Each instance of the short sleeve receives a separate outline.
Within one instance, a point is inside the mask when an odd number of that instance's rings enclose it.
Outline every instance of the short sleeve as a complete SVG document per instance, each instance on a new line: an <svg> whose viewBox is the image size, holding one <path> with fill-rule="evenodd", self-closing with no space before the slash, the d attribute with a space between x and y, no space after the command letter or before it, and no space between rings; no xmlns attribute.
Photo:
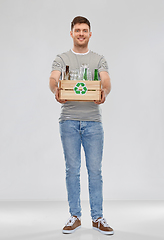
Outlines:
<svg viewBox="0 0 164 240"><path fill-rule="evenodd" d="M98 67L98 71L99 73L103 71L108 72L109 73L108 69L108 65L107 62L104 57L102 57L99 62Z"/></svg>
<svg viewBox="0 0 164 240"><path fill-rule="evenodd" d="M57 56L53 62L52 65L52 71L56 70L62 72L63 67L63 63L61 58L58 56Z"/></svg>

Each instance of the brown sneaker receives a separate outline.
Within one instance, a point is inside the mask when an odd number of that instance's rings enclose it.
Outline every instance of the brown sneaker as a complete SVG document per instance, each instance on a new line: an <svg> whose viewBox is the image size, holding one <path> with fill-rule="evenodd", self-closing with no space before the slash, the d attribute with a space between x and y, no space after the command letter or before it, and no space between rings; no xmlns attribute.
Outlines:
<svg viewBox="0 0 164 240"><path fill-rule="evenodd" d="M66 223L64 227L62 232L65 234L73 233L73 232L81 227L81 222L80 218L79 218L76 216L71 216Z"/></svg>
<svg viewBox="0 0 164 240"><path fill-rule="evenodd" d="M111 235L115 234L114 233L114 230L110 227L109 226L104 218L99 218L96 220L92 221L92 223L93 229L97 230L104 234Z"/></svg>

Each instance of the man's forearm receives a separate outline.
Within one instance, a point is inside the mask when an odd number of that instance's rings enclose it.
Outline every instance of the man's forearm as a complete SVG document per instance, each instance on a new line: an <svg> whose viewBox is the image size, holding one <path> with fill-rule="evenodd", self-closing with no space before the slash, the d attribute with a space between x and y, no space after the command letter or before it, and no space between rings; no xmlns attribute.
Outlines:
<svg viewBox="0 0 164 240"><path fill-rule="evenodd" d="M111 83L109 81L109 83L102 86L103 91L104 89L105 95L106 96L110 93L111 89Z"/></svg>
<svg viewBox="0 0 164 240"><path fill-rule="evenodd" d="M110 77L105 79L102 81L102 90L104 91L105 95L106 98L109 93L110 93L111 89L111 84Z"/></svg>
<svg viewBox="0 0 164 240"><path fill-rule="evenodd" d="M100 72L101 83L102 85L102 89L104 92L106 97L110 92L111 90L111 81L108 73L106 72Z"/></svg>
<svg viewBox="0 0 164 240"><path fill-rule="evenodd" d="M58 83L56 79L54 77L50 77L50 84L49 82L50 90L54 93L55 93L58 87Z"/></svg>

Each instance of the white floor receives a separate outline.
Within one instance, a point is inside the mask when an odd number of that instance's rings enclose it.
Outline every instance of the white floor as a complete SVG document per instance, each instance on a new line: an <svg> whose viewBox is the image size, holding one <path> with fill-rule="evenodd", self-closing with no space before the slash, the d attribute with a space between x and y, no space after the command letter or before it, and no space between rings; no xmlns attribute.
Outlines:
<svg viewBox="0 0 164 240"><path fill-rule="evenodd" d="M71 234L62 234L62 228L64 224L69 216L67 203L65 202L17 202L0 202L0 240L4 240L8 239L15 240L59 240L63 239L80 240L97 240L109 238L116 240L164 240L164 201L104 201L104 216L110 226L114 228L115 234L112 236L106 236L92 229L88 202L82 202L82 228Z"/></svg>

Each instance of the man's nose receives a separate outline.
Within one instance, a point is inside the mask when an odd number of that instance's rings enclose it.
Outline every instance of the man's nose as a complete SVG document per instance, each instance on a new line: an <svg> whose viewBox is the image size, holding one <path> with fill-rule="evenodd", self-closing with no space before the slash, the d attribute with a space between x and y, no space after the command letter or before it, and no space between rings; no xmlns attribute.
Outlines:
<svg viewBox="0 0 164 240"><path fill-rule="evenodd" d="M80 34L81 35L83 35L83 31L81 29Z"/></svg>

